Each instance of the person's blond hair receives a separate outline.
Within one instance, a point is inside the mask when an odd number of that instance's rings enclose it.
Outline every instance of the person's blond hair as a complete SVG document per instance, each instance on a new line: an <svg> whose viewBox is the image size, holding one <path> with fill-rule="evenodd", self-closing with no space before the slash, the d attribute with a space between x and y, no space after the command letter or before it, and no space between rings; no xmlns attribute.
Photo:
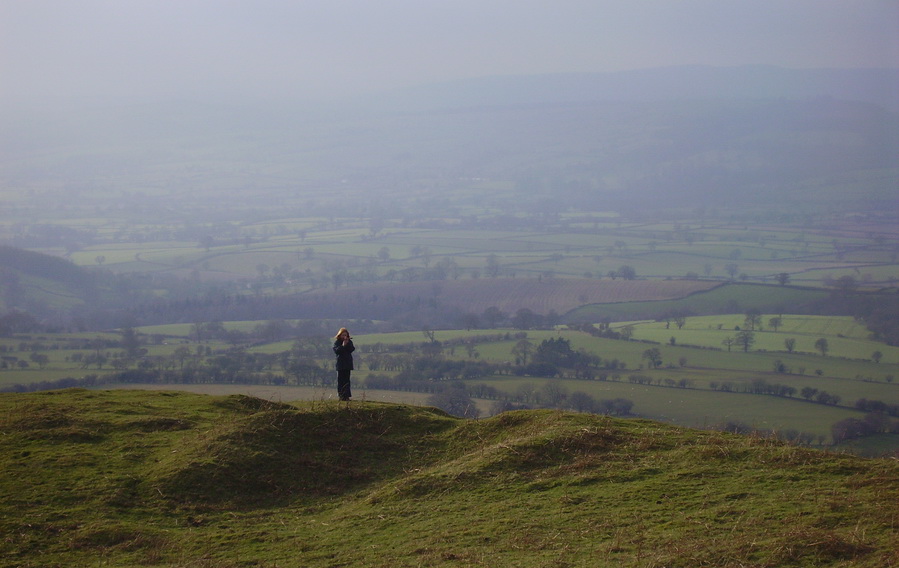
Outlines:
<svg viewBox="0 0 899 568"><path fill-rule="evenodd" d="M345 333L347 334L347 339L352 339L346 327L341 327L335 336L335 340L339 339L342 334Z"/></svg>

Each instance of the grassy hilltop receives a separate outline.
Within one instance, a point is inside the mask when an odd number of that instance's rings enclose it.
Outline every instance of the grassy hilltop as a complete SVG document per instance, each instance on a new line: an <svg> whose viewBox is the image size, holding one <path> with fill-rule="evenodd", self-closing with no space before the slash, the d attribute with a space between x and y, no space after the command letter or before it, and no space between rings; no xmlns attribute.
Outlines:
<svg viewBox="0 0 899 568"><path fill-rule="evenodd" d="M812 451L764 439L687 429L643 420L627 420L555 411L518 411L479 421L458 420L433 409L374 403L273 403L244 396L216 397L183 393L70 390L0 396L0 567L101 566L233 567L354 566L640 566L838 566L879 567L899 565L899 463Z"/></svg>

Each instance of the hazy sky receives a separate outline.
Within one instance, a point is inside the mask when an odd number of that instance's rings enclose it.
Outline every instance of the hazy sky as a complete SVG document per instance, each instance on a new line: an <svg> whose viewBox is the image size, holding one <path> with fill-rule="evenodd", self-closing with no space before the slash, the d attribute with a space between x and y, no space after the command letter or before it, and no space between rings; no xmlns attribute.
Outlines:
<svg viewBox="0 0 899 568"><path fill-rule="evenodd" d="M608 71L686 64L732 65L767 64L789 67L899 67L899 0L104 0L0 0L0 95L7 100L40 96L134 96L191 98L256 96L282 98L314 98L339 94L355 94L401 86L486 75Z"/></svg>

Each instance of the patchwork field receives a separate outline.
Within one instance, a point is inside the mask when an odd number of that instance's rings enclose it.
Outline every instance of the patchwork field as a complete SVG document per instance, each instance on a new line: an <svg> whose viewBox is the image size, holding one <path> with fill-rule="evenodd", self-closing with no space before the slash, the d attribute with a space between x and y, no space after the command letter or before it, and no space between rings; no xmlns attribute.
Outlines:
<svg viewBox="0 0 899 568"><path fill-rule="evenodd" d="M482 278L474 280L451 280L436 282L425 282L382 284L330 292L316 292L301 299L304 303L337 305L342 304L360 304L406 300L427 302L432 300L440 305L452 307L479 315L488 308L494 307L513 316L518 309L528 309L537 314L564 314L585 304L604 304L641 301L657 301L678 298L697 292L713 289L721 284L713 282L680 280L640 280L636 281L553 278L544 279L524 278L507 278L497 279Z"/></svg>
<svg viewBox="0 0 899 568"><path fill-rule="evenodd" d="M631 341L598 337L563 325L551 330L478 329L464 330L435 330L428 333L440 344L439 360L494 365L494 373L464 381L472 393L485 384L496 393L488 398L473 396L480 415L492 415L497 399L526 400L551 384L566 396L579 391L597 400L628 399L636 415L693 427L715 427L730 423L766 430L804 432L816 443L830 443L833 423L866 415L854 406L861 399L899 405L899 348L869 340L865 329L851 317L763 314L755 343L745 352L739 346L725 347L721 342L745 324L743 315L687 316L680 330L674 321L636 321L611 324L612 331L633 326ZM137 332L146 340L143 363L116 364L121 349L113 346L120 334L66 334L11 338L0 341L5 366L0 371L0 386L18 389L68 378L95 377L96 385L109 388L108 377L129 369L142 369L144 373L176 373L185 367L235 365L236 357L263 357L247 375L266 374L266 384L242 384L239 376L227 379L228 384L177 384L179 379L169 387L216 394L241 392L271 400L330 400L334 396L328 336L280 340L247 347L209 338L197 343L195 324L140 327ZM399 369L381 367L385 359L395 358L407 369L429 338L421 332L356 333L355 396L360 399L428 406L432 392L388 391L365 387L371 376L396 377ZM507 375L522 340L535 349L542 341L559 339L569 342L572 349L600 358L593 380ZM289 377L281 360L298 345L324 373L315 386L274 385L275 376ZM222 327L252 336L271 322L227 322ZM791 396L778 396L754 391L760 383L792 389ZM838 404L825 404L801 394L806 391L838 397ZM645 351L656 348L661 362L656 368L649 365ZM815 348L816 340L826 338L830 347L825 357ZM786 350L785 338L796 339L792 354ZM782 318L775 332L768 322L772 317ZM98 352L106 356L102 363L88 358ZM156 379L142 388L162 388ZM130 389L139 385L121 384Z"/></svg>

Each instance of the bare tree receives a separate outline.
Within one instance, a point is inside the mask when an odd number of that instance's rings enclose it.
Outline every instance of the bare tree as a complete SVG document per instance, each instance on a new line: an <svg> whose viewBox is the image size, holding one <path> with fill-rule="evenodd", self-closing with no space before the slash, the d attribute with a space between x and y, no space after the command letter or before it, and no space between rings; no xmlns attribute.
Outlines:
<svg viewBox="0 0 899 568"><path fill-rule="evenodd" d="M515 356L517 363L521 365L527 365L528 360L534 351L534 347L533 343L526 339L520 339L512 349L511 353Z"/></svg>
<svg viewBox="0 0 899 568"><path fill-rule="evenodd" d="M739 270L738 264L733 263L729 263L725 265L725 271L727 272L731 279L733 279Z"/></svg>
<svg viewBox="0 0 899 568"><path fill-rule="evenodd" d="M486 262L487 267L486 270L487 275L492 278L496 278L500 275L501 267L499 260L499 258L496 254L492 254L487 257Z"/></svg>
<svg viewBox="0 0 899 568"><path fill-rule="evenodd" d="M769 319L768 323L769 327L773 328L774 332L776 333L778 328L782 325L782 318L778 317L773 317Z"/></svg>
<svg viewBox="0 0 899 568"><path fill-rule="evenodd" d="M755 309L751 309L746 312L744 320L744 324L750 331L754 331L761 326L762 317L759 311Z"/></svg>
<svg viewBox="0 0 899 568"><path fill-rule="evenodd" d="M743 330L738 333L736 337L736 343L743 347L744 352L748 352L751 346L754 344L755 340L754 332L750 330Z"/></svg>

